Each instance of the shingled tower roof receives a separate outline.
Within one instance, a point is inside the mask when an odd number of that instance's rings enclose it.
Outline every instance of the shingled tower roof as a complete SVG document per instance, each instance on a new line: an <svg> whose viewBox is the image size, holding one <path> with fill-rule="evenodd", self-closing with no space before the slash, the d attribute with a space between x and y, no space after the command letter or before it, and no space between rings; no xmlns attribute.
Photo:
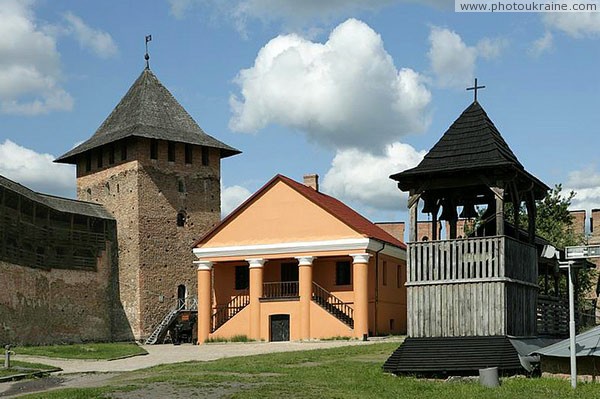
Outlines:
<svg viewBox="0 0 600 399"><path fill-rule="evenodd" d="M522 180L526 180L534 184L534 190L538 197L542 197L549 188L537 178L527 172L514 154L480 104L476 101L468 106L426 155L418 166L390 176L393 180L397 180L400 188L405 191L416 186L417 182L434 177L453 176L470 176L476 173L487 175L492 174L495 178L502 174L519 174Z"/></svg>
<svg viewBox="0 0 600 399"><path fill-rule="evenodd" d="M54 162L67 163L75 163L77 155L107 144L129 137L139 137L172 141L221 149L221 158L237 155L240 151L223 143L204 132L153 73L147 67L141 74L109 116L91 138L60 157Z"/></svg>

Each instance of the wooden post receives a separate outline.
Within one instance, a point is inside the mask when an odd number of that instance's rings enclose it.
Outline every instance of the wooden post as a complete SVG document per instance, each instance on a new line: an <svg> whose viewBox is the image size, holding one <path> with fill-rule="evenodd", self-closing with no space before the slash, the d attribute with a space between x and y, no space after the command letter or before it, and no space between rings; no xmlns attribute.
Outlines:
<svg viewBox="0 0 600 399"><path fill-rule="evenodd" d="M501 187L491 187L495 197L496 208L496 212L495 216L496 220L496 235L500 236L504 235L504 194L505 190Z"/></svg>
<svg viewBox="0 0 600 399"><path fill-rule="evenodd" d="M434 207L432 214L432 221L431 236L432 234L431 240L433 240L434 241L438 239L438 218L439 206L436 204Z"/></svg>
<svg viewBox="0 0 600 399"><path fill-rule="evenodd" d="M418 201L421 195L416 194L411 190L409 197L408 205L409 209L409 242L418 242Z"/></svg>
<svg viewBox="0 0 600 399"><path fill-rule="evenodd" d="M529 242L534 244L536 233L536 214L537 210L536 208L535 199L532 191L527 193L526 202L526 206L528 217L528 226Z"/></svg>

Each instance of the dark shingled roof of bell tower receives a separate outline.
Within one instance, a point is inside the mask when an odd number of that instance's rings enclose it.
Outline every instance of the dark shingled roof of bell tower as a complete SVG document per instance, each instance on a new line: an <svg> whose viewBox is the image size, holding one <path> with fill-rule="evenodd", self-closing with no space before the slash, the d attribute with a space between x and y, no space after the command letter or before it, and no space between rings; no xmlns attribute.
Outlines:
<svg viewBox="0 0 600 399"><path fill-rule="evenodd" d="M77 155L107 144L129 137L142 137L152 139L164 140L221 149L221 158L228 157L242 152L225 144L204 132L167 89L149 69L144 70L112 112L91 138L58 158L54 162L67 163L75 163Z"/></svg>

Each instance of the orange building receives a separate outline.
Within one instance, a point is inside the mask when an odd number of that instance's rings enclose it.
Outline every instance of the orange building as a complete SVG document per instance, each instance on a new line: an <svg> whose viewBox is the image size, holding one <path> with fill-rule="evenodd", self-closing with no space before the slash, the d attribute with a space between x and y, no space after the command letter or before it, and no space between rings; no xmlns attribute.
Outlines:
<svg viewBox="0 0 600 399"><path fill-rule="evenodd" d="M318 175L307 175L303 184L278 174L234 211L197 243L194 252L198 259L198 343L210 338L229 338L242 334L252 339L272 341L311 339L334 337L353 337L406 332L406 245L336 199L318 191Z"/></svg>

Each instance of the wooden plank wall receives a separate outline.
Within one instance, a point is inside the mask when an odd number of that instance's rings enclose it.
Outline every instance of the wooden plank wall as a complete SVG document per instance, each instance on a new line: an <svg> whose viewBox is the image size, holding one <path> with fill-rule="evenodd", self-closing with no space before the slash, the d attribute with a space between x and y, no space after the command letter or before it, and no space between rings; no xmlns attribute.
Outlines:
<svg viewBox="0 0 600 399"><path fill-rule="evenodd" d="M408 321L408 336L415 337L514 335L531 335L535 334L537 291L537 269L535 248L503 236L482 238L410 243L408 250L407 301Z"/></svg>

